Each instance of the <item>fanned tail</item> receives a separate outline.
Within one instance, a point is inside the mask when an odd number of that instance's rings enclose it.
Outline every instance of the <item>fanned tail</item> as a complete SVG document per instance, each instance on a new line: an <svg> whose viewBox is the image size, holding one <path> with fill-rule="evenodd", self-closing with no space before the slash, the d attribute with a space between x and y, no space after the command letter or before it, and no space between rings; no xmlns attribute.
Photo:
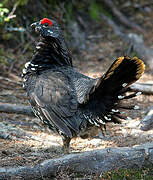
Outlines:
<svg viewBox="0 0 153 180"><path fill-rule="evenodd" d="M106 73L96 82L94 93L93 91L93 87L91 93L90 91L89 103L89 107L92 112L99 118L95 119L95 124L103 124L107 122L121 123L120 119L124 119L127 117L123 114L123 110L128 109L128 110L135 109L135 110L140 108L136 105L132 105L123 102L138 95L142 93L139 92L130 94L131 95L126 95L126 92L130 91L129 90L129 86L140 78L144 72L145 68L143 61L136 57L131 58L127 56L123 56L125 57L120 57L116 60L114 62L110 67Z"/></svg>

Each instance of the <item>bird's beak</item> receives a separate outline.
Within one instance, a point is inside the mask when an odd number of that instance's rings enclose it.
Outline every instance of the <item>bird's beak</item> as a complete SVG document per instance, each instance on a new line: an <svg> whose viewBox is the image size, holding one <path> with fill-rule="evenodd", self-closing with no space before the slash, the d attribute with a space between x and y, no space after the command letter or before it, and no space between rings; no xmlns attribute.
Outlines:
<svg viewBox="0 0 153 180"><path fill-rule="evenodd" d="M32 31L36 31L34 32L39 33L40 29L41 29L40 24L40 22L34 22L36 23L32 23L31 26Z"/></svg>
<svg viewBox="0 0 153 180"><path fill-rule="evenodd" d="M36 27L37 23L32 23L31 26L32 30L33 29Z"/></svg>
<svg viewBox="0 0 153 180"><path fill-rule="evenodd" d="M38 22L34 22L36 23L32 23L31 26L32 29L36 29L34 28L40 23Z"/></svg>

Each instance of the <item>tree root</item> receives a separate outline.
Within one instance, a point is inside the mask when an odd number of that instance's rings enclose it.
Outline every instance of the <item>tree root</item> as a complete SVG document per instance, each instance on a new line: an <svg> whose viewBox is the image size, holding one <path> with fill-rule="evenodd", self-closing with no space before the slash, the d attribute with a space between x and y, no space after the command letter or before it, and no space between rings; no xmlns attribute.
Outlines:
<svg viewBox="0 0 153 180"><path fill-rule="evenodd" d="M104 0L104 2L106 5L111 11L120 23L121 23L126 26L136 30L142 33L144 33L144 30L138 25L133 22L129 21L127 17L122 14L111 0Z"/></svg>
<svg viewBox="0 0 153 180"><path fill-rule="evenodd" d="M147 114L141 121L139 127L141 130L146 131L153 129L153 107L151 107Z"/></svg>

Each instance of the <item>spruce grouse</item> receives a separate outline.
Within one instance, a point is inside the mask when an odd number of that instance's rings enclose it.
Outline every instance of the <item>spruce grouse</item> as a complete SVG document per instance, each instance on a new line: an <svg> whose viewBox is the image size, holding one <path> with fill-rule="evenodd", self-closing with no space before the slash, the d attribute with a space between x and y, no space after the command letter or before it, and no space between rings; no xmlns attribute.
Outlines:
<svg viewBox="0 0 153 180"><path fill-rule="evenodd" d="M109 122L120 123L122 118L124 120L123 111L125 109L137 109L140 107L122 103L126 100L133 97L140 93L135 93L128 95L124 94L129 91L129 86L140 78L144 72L145 66L142 60L136 57L131 58L127 56L120 57L115 60L105 74L99 78L93 79L78 72L72 65L72 58L64 39L60 28L56 21L45 18L36 23L31 24L32 29L40 35L40 39L36 46L36 50L31 60L25 64L25 68L23 70L23 75L24 86L27 92L27 95L32 108L36 116L42 120L44 124L61 135L63 140L63 150L68 153L70 141L73 137L82 136L86 131L94 126L98 128L105 127L105 124Z"/></svg>

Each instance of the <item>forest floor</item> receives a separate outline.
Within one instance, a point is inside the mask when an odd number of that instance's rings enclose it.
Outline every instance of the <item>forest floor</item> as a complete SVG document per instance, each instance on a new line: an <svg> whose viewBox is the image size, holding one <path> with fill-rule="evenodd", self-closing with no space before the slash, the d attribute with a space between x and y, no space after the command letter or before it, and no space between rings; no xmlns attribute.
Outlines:
<svg viewBox="0 0 153 180"><path fill-rule="evenodd" d="M34 165L51 158L60 157L64 155L61 149L62 145L61 137L44 126L38 119L23 115L0 113L0 167ZM70 149L71 153L88 151L98 149L102 149L108 147L121 147L138 145L153 141L153 130L145 131L140 130L139 127L140 122L144 117L148 111L153 105L153 95L145 95L136 96L133 100L130 100L131 104L135 103L140 106L141 110L128 112L127 113L131 120L124 120L122 124L113 124L111 123L107 125L107 130L105 136L102 135L100 131L95 131L93 135L91 133L91 138L85 139L77 138L72 140ZM121 55L121 51L124 44L120 39L113 34L111 28L108 27L101 30L97 31L94 36L90 36L87 40L85 49L74 53L74 66L79 69L79 71L91 77L98 77L102 75L116 58ZM9 76L0 76L0 103L21 104L29 105L26 96L26 94L21 85L21 79L18 73L11 72ZM146 70L139 82L146 83L153 82L153 73L146 66ZM147 44L151 44L152 38L146 37Z"/></svg>

